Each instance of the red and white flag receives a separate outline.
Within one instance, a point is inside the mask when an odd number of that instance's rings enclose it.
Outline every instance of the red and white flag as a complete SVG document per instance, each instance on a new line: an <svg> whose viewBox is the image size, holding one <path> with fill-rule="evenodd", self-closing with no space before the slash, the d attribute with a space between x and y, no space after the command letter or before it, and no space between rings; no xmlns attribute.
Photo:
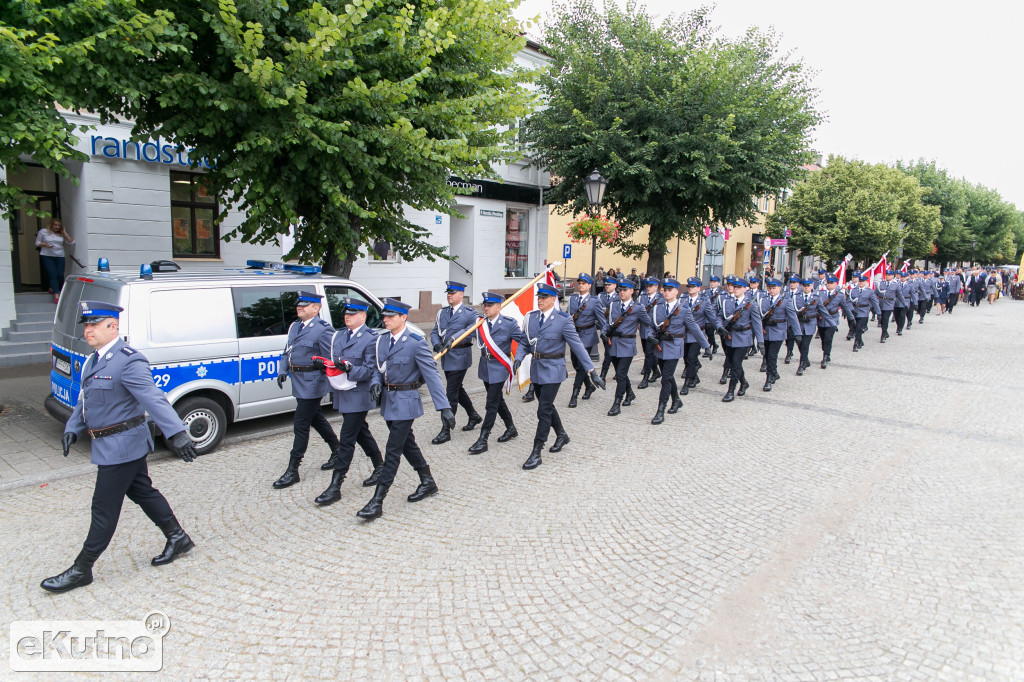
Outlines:
<svg viewBox="0 0 1024 682"><path fill-rule="evenodd" d="M864 276L868 279L869 287L873 289L876 285L876 283L884 280L884 276L887 269L887 258L888 252L886 252L878 262L863 272Z"/></svg>
<svg viewBox="0 0 1024 682"><path fill-rule="evenodd" d="M525 317L528 312L538 309L535 285L528 290L519 295L515 300L515 304L509 304L502 309L502 313L516 320L521 328ZM545 276L539 281L555 287L555 275L552 264L546 264ZM518 344L513 340L511 350L511 354L514 359Z"/></svg>
<svg viewBox="0 0 1024 682"><path fill-rule="evenodd" d="M900 269L901 274L902 273L907 273L909 268L909 261L904 261Z"/></svg>
<svg viewBox="0 0 1024 682"><path fill-rule="evenodd" d="M838 288L842 290L846 287L847 279L847 273L848 263L852 258L852 254L847 254L843 261L833 274L838 280Z"/></svg>
<svg viewBox="0 0 1024 682"><path fill-rule="evenodd" d="M492 336L488 322L484 321L477 329L480 344L487 349L491 356L503 366L509 374L504 384L504 391L506 394L510 393L513 377L513 363L511 358L505 354L494 340ZM513 340L512 349L512 354L515 355L515 343Z"/></svg>

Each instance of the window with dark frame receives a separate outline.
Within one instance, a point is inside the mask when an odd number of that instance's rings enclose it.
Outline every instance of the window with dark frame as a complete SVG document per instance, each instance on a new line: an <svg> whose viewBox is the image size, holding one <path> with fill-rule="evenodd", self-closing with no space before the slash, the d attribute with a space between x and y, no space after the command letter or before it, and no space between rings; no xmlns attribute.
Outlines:
<svg viewBox="0 0 1024 682"><path fill-rule="evenodd" d="M208 193L201 173L194 173L171 171L172 248L174 258L219 258L219 229L215 224L218 209L216 198Z"/></svg>

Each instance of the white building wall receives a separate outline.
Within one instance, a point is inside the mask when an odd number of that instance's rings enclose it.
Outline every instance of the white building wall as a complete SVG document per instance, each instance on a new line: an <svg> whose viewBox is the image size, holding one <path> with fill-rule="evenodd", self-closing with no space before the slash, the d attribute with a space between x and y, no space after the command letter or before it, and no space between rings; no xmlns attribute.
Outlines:
<svg viewBox="0 0 1024 682"><path fill-rule="evenodd" d="M14 290L11 241L8 233L0 236L0 329L6 328L16 317L14 297ZM0 166L0 180L6 181L6 169Z"/></svg>

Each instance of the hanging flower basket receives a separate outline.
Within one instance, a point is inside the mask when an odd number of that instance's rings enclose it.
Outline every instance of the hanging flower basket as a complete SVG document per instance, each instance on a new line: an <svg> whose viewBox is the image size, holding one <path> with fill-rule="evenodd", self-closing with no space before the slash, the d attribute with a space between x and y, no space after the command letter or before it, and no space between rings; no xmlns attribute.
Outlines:
<svg viewBox="0 0 1024 682"><path fill-rule="evenodd" d="M598 243L611 246L616 244L620 238L620 228L619 223L605 217L597 216L589 216L570 222L568 226L568 236L571 241L578 243L590 243L596 237Z"/></svg>

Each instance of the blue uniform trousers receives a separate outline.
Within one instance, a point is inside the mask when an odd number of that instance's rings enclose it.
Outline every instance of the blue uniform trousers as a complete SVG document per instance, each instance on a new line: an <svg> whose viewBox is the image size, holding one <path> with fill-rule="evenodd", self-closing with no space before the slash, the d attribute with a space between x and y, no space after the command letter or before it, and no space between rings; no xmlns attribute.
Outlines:
<svg viewBox="0 0 1024 682"><path fill-rule="evenodd" d="M321 398L297 399L297 405L294 417L294 434L293 445L290 456L302 460L308 445L310 427L312 426L328 445L332 454L339 448L339 441L332 428L320 409Z"/></svg>
<svg viewBox="0 0 1024 682"><path fill-rule="evenodd" d="M537 411L538 423L534 439L545 442L553 426L557 434L563 432L563 427L558 413L555 407L554 402L561 384L556 382L549 384L533 384L538 403Z"/></svg>
<svg viewBox="0 0 1024 682"><path fill-rule="evenodd" d="M154 487L148 474L147 457L143 457L124 463L109 465L99 465L92 502L90 529L82 549L92 554L99 555L107 548L114 534L125 497L136 503L157 526L164 526L173 520L174 516L164 496Z"/></svg>
<svg viewBox="0 0 1024 682"><path fill-rule="evenodd" d="M453 412L453 414L457 414L459 404L463 407L468 415L475 415L476 411L466 391L463 386L464 378L469 368L461 370L444 372L446 382L445 389L447 398Z"/></svg>
<svg viewBox="0 0 1024 682"><path fill-rule="evenodd" d="M338 456L334 467L336 471L348 472L351 464L356 443L358 443L366 455L371 458L375 454L379 460L381 456L380 450L366 422L367 411L343 413L343 422L339 434L339 444L336 451Z"/></svg>
<svg viewBox="0 0 1024 682"><path fill-rule="evenodd" d="M830 357L834 335L836 331L836 327L819 327L819 333L821 340L821 345L824 357Z"/></svg>
<svg viewBox="0 0 1024 682"><path fill-rule="evenodd" d="M500 415L506 428L510 428L513 424L512 415L505 401L504 394L504 382L490 383L485 383L486 395L485 413L481 429L491 429L496 421L496 417Z"/></svg>
<svg viewBox="0 0 1024 682"><path fill-rule="evenodd" d="M414 420L396 420L386 421L389 430L389 434L385 449L384 463L378 484L390 487L394 481L401 459L403 455L413 468L418 471L427 468L427 464L418 445L415 440L413 429Z"/></svg>

